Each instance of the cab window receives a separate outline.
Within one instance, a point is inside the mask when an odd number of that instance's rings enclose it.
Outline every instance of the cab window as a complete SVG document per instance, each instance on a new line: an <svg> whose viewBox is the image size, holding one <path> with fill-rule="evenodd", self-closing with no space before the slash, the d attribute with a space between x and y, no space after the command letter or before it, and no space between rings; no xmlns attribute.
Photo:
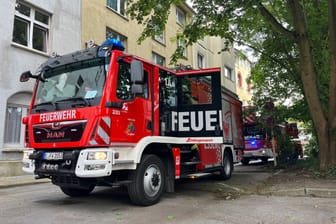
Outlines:
<svg viewBox="0 0 336 224"><path fill-rule="evenodd" d="M131 80L130 65L131 64L123 62L119 64L119 70L118 77L116 95L117 93L117 98L126 101L134 100L135 96L132 92L131 87L132 85ZM140 96L137 95L137 97L148 98L149 94L148 85L148 73L145 69L144 72L144 86L143 84L144 90L144 94Z"/></svg>

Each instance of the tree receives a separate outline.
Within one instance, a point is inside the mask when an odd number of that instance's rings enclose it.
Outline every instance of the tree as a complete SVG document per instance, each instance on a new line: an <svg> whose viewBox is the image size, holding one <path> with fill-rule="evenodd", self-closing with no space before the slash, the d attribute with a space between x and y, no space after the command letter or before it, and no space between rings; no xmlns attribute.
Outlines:
<svg viewBox="0 0 336 224"><path fill-rule="evenodd" d="M325 170L330 166L336 166L336 0L275 0L271 1L263 0L193 0L192 4L195 14L192 20L184 28L183 33L178 35L185 40L187 45L191 45L206 36L219 36L225 38L228 44L236 43L248 46L254 49L260 57L259 61L256 66L253 78L257 84L267 81L268 91L281 94L274 94L275 100L284 99L289 96L297 94L297 103L308 109L310 118L315 127L319 150L320 169ZM129 12L132 18L144 25L145 29L140 39L142 40L147 37L152 37L155 33L163 30L170 11L171 4L183 4L185 1L173 0L139 0L130 2ZM265 90L266 85L261 85Z"/></svg>

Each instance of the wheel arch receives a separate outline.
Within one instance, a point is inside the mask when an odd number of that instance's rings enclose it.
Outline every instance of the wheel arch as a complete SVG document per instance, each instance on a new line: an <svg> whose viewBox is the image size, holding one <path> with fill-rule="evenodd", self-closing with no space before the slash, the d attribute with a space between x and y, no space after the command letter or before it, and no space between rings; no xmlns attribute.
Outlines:
<svg viewBox="0 0 336 224"><path fill-rule="evenodd" d="M174 192L175 171L175 164L170 144L157 142L151 142L144 147L139 161L138 164L141 160L141 159L144 155L148 155L150 154L155 155L159 157L163 163L165 168L166 183L165 184L166 189L164 189L168 192Z"/></svg>

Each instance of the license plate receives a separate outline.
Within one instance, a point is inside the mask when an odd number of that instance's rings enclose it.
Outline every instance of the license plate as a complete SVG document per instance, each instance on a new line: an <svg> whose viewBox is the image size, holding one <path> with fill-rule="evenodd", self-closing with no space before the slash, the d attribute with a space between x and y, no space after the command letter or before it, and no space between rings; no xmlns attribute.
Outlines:
<svg viewBox="0 0 336 224"><path fill-rule="evenodd" d="M257 148L258 148L258 145L256 144L247 144L246 148L254 148L252 149Z"/></svg>
<svg viewBox="0 0 336 224"><path fill-rule="evenodd" d="M45 160L62 160L63 158L63 152L44 152L42 158Z"/></svg>

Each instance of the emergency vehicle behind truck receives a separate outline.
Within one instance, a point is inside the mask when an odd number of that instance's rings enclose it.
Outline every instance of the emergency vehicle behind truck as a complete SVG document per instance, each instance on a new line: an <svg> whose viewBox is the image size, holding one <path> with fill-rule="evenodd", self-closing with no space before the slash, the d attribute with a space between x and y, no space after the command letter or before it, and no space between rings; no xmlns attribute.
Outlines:
<svg viewBox="0 0 336 224"><path fill-rule="evenodd" d="M272 158L277 159L279 153L282 153L285 149L278 148L277 142L280 135L288 137L291 143L293 143L294 147L292 151L290 150L291 146L290 145L286 146L290 153L293 157L303 156L302 145L295 139L298 139L298 128L296 123L274 124L272 128L269 127L260 121L262 119L254 114L256 113L246 113L252 108L246 107L243 122L244 137L245 145L243 157L241 161L242 165L248 165L251 160L260 160L264 163L268 163L268 159Z"/></svg>
<svg viewBox="0 0 336 224"><path fill-rule="evenodd" d="M28 116L22 119L26 129L25 139L28 150L24 152L23 170L34 174L36 178L48 178L66 194L73 197L87 195L97 186L126 186L131 201L138 205L151 205L158 202L163 192L173 192L175 180L181 178L195 178L212 173L222 179L230 179L233 169L233 163L238 162L244 146L241 116L242 110L241 104L236 95L221 87L220 68L182 71L174 71L148 62L140 58L123 52L124 48L117 40L109 39L100 46L94 45L90 48L62 56L52 57L42 64L34 75L29 71L22 74L20 80L25 81L33 77L36 82Z"/></svg>

